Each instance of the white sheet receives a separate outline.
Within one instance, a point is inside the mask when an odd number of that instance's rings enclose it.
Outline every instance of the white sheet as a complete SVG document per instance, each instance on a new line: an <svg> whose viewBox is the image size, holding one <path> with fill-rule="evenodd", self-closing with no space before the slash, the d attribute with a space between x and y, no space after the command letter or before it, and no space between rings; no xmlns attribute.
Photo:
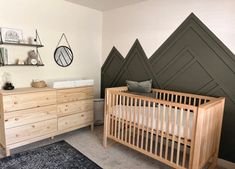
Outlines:
<svg viewBox="0 0 235 169"><path fill-rule="evenodd" d="M145 127L147 127L166 132L176 136L185 137L191 140L192 134L193 116L193 112L188 112L184 110L176 109L178 110L172 109L168 107L160 106L160 114L159 111L159 107L154 107L156 108L150 107L141 107L125 106L121 105L118 105L111 107L111 114L115 116L119 117L128 121L134 122L134 121L138 124L140 124L140 129L143 123ZM181 112L182 114L182 120L180 123ZM187 132L187 136L186 133L186 125L188 126ZM187 122L186 124L187 117L189 121L188 124ZM134 111L136 115L134 119ZM149 116L149 120L147 120L147 116ZM174 124L174 123L176 119L176 123L174 127ZM165 114L163 113L165 108ZM188 117L187 114L187 113L189 113ZM168 124L169 122L169 126L168 128Z"/></svg>

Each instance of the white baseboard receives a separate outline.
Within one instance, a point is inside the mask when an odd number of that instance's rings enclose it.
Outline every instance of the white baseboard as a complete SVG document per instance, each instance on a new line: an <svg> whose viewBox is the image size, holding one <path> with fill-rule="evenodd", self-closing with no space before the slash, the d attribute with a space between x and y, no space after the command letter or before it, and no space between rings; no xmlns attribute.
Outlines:
<svg viewBox="0 0 235 169"><path fill-rule="evenodd" d="M217 162L218 166L222 167L226 169L235 169L235 163L230 162L222 159L218 159L218 164Z"/></svg>

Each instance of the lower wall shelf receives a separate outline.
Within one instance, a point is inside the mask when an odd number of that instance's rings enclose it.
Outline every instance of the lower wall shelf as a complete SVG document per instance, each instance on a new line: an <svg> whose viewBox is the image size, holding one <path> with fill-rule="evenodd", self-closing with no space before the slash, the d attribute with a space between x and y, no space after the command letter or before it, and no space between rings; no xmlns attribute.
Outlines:
<svg viewBox="0 0 235 169"><path fill-rule="evenodd" d="M37 65L29 64L3 64L5 65L0 65L1 67L6 66L37 66L35 67L40 66L44 66L44 64L35 64Z"/></svg>

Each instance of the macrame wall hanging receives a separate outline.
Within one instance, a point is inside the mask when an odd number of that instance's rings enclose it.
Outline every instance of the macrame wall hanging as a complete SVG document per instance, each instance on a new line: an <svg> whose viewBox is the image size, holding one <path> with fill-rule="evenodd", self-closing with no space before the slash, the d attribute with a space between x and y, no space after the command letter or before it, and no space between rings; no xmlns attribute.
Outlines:
<svg viewBox="0 0 235 169"><path fill-rule="evenodd" d="M54 59L57 64L62 67L66 67L68 66L72 63L73 59L73 53L69 43L65 34L63 33L58 43L54 53ZM63 38L64 38L67 44L67 46L63 45L60 45L61 42Z"/></svg>

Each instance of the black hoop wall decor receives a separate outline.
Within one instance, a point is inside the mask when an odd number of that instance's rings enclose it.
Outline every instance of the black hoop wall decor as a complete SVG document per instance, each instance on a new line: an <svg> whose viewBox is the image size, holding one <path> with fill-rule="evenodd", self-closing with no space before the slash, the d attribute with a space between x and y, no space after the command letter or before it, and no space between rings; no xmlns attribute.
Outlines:
<svg viewBox="0 0 235 169"><path fill-rule="evenodd" d="M69 44L65 34L63 33L58 43L54 53L54 59L57 64L62 67L66 67L70 65L72 63L73 59L73 53L71 48ZM68 46L61 45L60 47L60 43L62 39L63 38L64 38Z"/></svg>

